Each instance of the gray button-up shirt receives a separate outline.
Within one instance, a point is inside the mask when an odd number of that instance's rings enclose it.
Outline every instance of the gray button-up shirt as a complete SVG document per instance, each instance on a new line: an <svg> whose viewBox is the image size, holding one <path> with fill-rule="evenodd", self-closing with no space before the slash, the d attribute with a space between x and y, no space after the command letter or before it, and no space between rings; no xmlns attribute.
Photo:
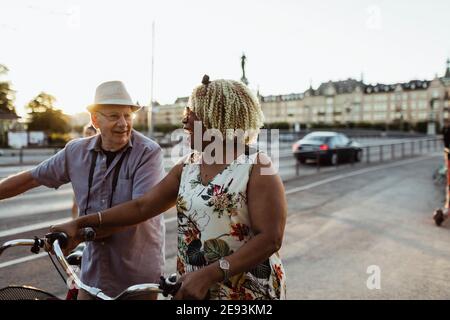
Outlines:
<svg viewBox="0 0 450 320"><path fill-rule="evenodd" d="M100 135L70 141L65 148L52 157L43 162L31 171L32 176L41 184L51 188L56 188L71 181L80 215L84 214L88 194L88 178L94 152L98 153L91 187L87 214L95 213L108 208L111 193L114 170L123 152L129 149L125 157L119 172L116 189L113 196L112 205L116 205L139 197L156 185L165 176L162 151L158 144L133 129L128 146L116 156L108 168L106 166L106 157L100 148L101 142ZM160 215L145 222L115 234L101 241L88 243L83 254L81 276L82 281L88 285L99 288L109 295L116 295L131 285L143 283L158 282L164 266L164 243L165 229L163 217Z"/></svg>

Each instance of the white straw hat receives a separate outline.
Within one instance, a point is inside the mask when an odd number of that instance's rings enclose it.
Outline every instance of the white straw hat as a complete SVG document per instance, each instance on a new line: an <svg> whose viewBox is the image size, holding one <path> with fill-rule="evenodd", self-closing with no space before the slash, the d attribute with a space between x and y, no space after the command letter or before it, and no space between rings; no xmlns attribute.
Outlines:
<svg viewBox="0 0 450 320"><path fill-rule="evenodd" d="M98 86L96 90L94 103L87 107L88 111L93 112L96 106L101 105L117 105L130 106L133 112L138 110L142 107L132 102L131 98L124 85L121 81L109 81L103 83Z"/></svg>

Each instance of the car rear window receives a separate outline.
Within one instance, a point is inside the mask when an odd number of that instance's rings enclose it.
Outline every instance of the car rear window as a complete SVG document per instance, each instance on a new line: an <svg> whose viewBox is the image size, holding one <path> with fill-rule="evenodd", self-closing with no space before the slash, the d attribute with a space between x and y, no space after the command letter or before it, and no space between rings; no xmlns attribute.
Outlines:
<svg viewBox="0 0 450 320"><path fill-rule="evenodd" d="M304 141L308 141L321 142L323 143L328 142L329 138L330 137L324 136L312 136L308 137L309 136L303 138Z"/></svg>

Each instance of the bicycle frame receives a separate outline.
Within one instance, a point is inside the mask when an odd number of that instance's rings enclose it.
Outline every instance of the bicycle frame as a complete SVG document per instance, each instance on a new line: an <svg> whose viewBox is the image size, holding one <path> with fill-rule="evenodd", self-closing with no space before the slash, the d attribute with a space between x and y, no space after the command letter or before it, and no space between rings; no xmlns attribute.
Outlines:
<svg viewBox="0 0 450 320"><path fill-rule="evenodd" d="M64 255L60 245L60 241L57 239L52 242L53 251L59 263L67 276L78 289L82 289L88 293L93 297L103 300L118 300L137 295L141 295L149 293L161 293L174 295L180 284L176 282L176 275L174 274L167 278L162 278L160 283L150 283L134 285L128 288L115 297L111 297L104 293L101 289L89 286L83 283L71 267ZM8 248L19 246L33 246L32 251L37 254L35 247L43 248L47 240L37 238L35 239L22 239L12 240L5 243L0 247L0 255Z"/></svg>

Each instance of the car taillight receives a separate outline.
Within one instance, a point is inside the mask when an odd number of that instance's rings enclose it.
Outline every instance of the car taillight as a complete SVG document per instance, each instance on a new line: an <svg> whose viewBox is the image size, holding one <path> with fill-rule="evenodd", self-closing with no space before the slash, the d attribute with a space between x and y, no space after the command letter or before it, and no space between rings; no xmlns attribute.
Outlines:
<svg viewBox="0 0 450 320"><path fill-rule="evenodd" d="M292 151L295 152L297 151L300 145L298 143L294 143L292 146Z"/></svg>
<svg viewBox="0 0 450 320"><path fill-rule="evenodd" d="M320 150L321 150L325 151L329 149L328 145L324 144L320 146Z"/></svg>

